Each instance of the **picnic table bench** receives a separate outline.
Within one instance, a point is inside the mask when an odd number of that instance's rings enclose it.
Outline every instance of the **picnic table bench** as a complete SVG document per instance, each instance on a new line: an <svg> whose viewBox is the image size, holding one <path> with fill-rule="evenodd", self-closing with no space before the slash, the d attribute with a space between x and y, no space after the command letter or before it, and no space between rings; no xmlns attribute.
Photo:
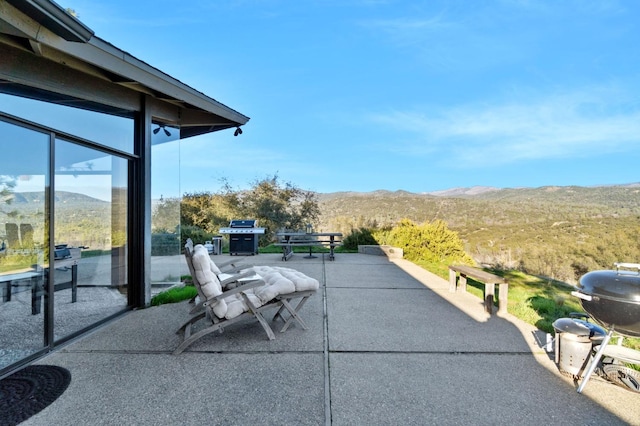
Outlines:
<svg viewBox="0 0 640 426"><path fill-rule="evenodd" d="M315 258L312 253L312 247L319 246L328 247L330 251L329 256L329 260L335 260L335 254L334 249L342 244L341 240L335 239L342 237L342 234L337 232L316 232L312 233L300 232L281 232L276 234L278 241L275 245L281 247L283 251L282 261L287 261L293 254L293 248L297 246L305 247L309 247L309 255L305 258Z"/></svg>
<svg viewBox="0 0 640 426"><path fill-rule="evenodd" d="M484 300L485 311L491 315L493 310L493 305L495 290L495 284L499 284L499 296L498 313L507 313L508 287L508 283L506 279L474 267L461 265L449 265L449 291L455 293L459 282L461 291L466 291L467 277L471 278L485 285Z"/></svg>

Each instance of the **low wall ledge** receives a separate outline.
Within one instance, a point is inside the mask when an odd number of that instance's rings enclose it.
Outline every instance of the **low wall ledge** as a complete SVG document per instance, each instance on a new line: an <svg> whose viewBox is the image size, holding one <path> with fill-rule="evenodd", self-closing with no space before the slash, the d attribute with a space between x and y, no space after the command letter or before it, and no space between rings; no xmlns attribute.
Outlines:
<svg viewBox="0 0 640 426"><path fill-rule="evenodd" d="M358 245L358 253L362 254L373 255L386 256L389 258L403 258L403 249L387 245Z"/></svg>

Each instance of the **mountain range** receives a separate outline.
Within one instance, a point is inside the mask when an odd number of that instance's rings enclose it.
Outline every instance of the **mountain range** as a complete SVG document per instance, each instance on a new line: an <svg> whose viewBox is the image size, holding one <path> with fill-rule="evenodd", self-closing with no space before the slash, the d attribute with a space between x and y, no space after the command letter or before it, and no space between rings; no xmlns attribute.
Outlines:
<svg viewBox="0 0 640 426"><path fill-rule="evenodd" d="M339 231L346 235L359 228L390 228L404 218L420 223L443 220L451 230L456 231L465 244L465 250L480 263L508 268L513 267L571 282L579 272L596 268L609 268L617 261L640 263L640 182L631 184L589 187L569 186L548 186L536 188L507 188L503 189L484 187L462 188L420 194L403 191L376 191L368 193L346 192L318 195L321 217L319 226L320 230Z"/></svg>

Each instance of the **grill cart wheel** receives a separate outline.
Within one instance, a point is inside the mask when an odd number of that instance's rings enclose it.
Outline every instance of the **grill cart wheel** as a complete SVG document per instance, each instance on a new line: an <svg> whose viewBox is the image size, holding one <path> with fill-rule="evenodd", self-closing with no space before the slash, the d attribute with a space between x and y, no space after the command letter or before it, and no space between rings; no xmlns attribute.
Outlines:
<svg viewBox="0 0 640 426"><path fill-rule="evenodd" d="M632 391L640 393L640 372L620 364L611 364L603 366L603 369L608 379L617 384Z"/></svg>

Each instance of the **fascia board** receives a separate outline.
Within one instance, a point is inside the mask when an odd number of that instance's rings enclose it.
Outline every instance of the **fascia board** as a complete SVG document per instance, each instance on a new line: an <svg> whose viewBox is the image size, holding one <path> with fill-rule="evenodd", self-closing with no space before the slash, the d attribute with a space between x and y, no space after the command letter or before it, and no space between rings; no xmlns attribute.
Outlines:
<svg viewBox="0 0 640 426"><path fill-rule="evenodd" d="M153 90L211 113L215 114L239 124L245 124L249 118L194 89L101 39L95 36L85 44L75 43L70 43L63 40L46 40L52 42L51 46L81 60L120 76L123 78L124 82L137 82Z"/></svg>

